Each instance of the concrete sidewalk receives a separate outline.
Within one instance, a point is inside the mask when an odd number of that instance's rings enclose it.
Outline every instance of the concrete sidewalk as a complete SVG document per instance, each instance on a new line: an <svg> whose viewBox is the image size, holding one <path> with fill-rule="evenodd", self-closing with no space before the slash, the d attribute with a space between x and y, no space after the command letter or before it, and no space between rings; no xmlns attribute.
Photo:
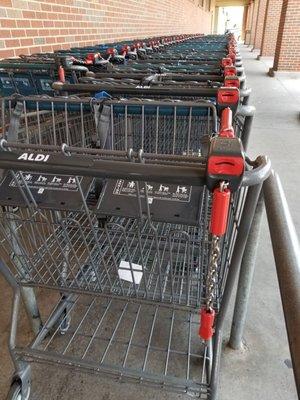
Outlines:
<svg viewBox="0 0 300 400"><path fill-rule="evenodd" d="M279 292L266 219L264 218L256 269L245 335L245 350L237 352L226 348L222 359L220 400L297 400L294 383ZM252 53L246 46L241 49L247 76L248 84L253 90L251 101L257 109L250 142L250 156L254 157L260 154L268 154L276 171L280 174L298 233L300 229L300 210L298 196L300 197L299 175L300 167L300 124L299 120L300 102L300 81L293 79L280 79L267 77L269 65L266 61L256 61L257 53ZM158 399L165 400L186 400L190 397L152 390L148 388L115 383L106 379L57 368L35 365L33 371L32 400L93 400L137 400L141 398L148 400ZM4 400L9 384L9 377L13 370L8 355L6 340L9 327L11 290L0 276L0 400ZM29 337L30 332L25 316L20 325L23 338ZM230 318L225 333L225 343L229 334ZM49 300L45 299L42 307L48 307Z"/></svg>
<svg viewBox="0 0 300 400"><path fill-rule="evenodd" d="M264 216L252 291L245 334L245 350L238 353L226 348L223 358L221 377L221 393L220 400L251 400L255 399L266 400L296 400L297 398L293 377L279 291L266 218ZM300 209L298 199L300 195L299 177L300 163L300 122L299 118L300 104L300 80L288 78L284 79L270 78L267 73L271 64L270 59L256 60L257 53L251 51L244 45L241 50L246 71L248 85L252 88L251 99L250 103L256 106L256 111L249 146L249 155L254 158L259 154L265 154L270 157L273 167L280 175L297 231L300 232Z"/></svg>

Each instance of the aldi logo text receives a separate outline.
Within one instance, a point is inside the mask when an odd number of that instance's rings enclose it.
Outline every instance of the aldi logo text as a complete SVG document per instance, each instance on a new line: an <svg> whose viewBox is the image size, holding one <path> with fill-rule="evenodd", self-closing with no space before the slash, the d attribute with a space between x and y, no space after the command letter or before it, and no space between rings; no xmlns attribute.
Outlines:
<svg viewBox="0 0 300 400"><path fill-rule="evenodd" d="M34 161L39 162L46 162L49 158L51 156L44 154L39 154L27 153L23 153L22 155L18 157L18 160Z"/></svg>

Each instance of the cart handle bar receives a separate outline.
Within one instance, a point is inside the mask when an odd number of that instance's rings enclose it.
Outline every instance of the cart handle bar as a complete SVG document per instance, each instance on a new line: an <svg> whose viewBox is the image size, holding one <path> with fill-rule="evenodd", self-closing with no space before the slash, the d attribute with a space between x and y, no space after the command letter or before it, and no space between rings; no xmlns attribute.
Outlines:
<svg viewBox="0 0 300 400"><path fill-rule="evenodd" d="M187 163L183 156L184 165L176 164L169 161L167 157L165 162L155 162L156 155L152 155L152 162L146 163L147 158L151 160L151 154L147 157L139 155L140 162L130 162L129 158L123 161L118 161L106 159L95 159L90 155L84 154L80 155L76 155L69 153L69 148L65 145L63 149L65 153L40 153L28 151L24 152L0 151L0 169L19 171L32 171L57 174L67 174L92 177L156 182L160 183L179 184L183 182L187 185L194 186L202 186L206 185L206 162L203 164L203 158L199 158L199 163ZM262 182L268 177L271 169L271 163L266 157L260 156L255 160L253 169L245 172L243 177L242 186L252 186ZM2 147L16 148L19 144L7 143L4 147L2 141ZM101 150L101 154L105 154L105 150ZM112 154L111 150L108 155ZM64 154L71 154L68 156Z"/></svg>
<svg viewBox="0 0 300 400"><path fill-rule="evenodd" d="M96 84L83 83L75 84L70 84L59 82L54 82L51 87L55 90L61 91L76 92L93 93L101 91L105 91L113 95L120 94L124 94L139 95L144 92L148 95L157 95L182 96L207 97L216 97L218 93L218 88L201 87L197 88L179 88L175 86L151 87L137 87L126 85L125 86Z"/></svg>

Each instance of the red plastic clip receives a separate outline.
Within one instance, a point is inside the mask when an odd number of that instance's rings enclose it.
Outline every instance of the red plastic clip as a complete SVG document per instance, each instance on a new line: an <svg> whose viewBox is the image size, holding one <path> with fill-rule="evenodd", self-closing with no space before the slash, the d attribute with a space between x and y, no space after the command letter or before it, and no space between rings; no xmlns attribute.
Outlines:
<svg viewBox="0 0 300 400"><path fill-rule="evenodd" d="M221 137L233 138L235 136L234 131L232 124L232 110L228 107L222 111L221 117L221 121L219 135Z"/></svg>
<svg viewBox="0 0 300 400"><path fill-rule="evenodd" d="M229 57L232 61L232 63L235 63L236 59L236 54L235 53L231 51L228 55L227 57Z"/></svg>
<svg viewBox="0 0 300 400"><path fill-rule="evenodd" d="M203 340L207 340L211 339L214 333L214 328L213 328L215 317L215 311L213 310L207 310L206 308L202 308L200 312L200 322L199 335Z"/></svg>
<svg viewBox="0 0 300 400"><path fill-rule="evenodd" d="M106 50L106 54L110 55L114 55L118 52L115 51L117 50L113 48L109 48Z"/></svg>
<svg viewBox="0 0 300 400"><path fill-rule="evenodd" d="M221 67L223 68L227 66L231 66L233 65L232 60L229 56L227 57L222 59L221 62Z"/></svg>
<svg viewBox="0 0 300 400"><path fill-rule="evenodd" d="M231 52L236 53L236 46L233 44L229 44L227 48L229 54Z"/></svg>
<svg viewBox="0 0 300 400"><path fill-rule="evenodd" d="M217 101L218 105L231 105L238 104L239 98L239 90L236 88L223 87L219 88L217 95Z"/></svg>
<svg viewBox="0 0 300 400"><path fill-rule="evenodd" d="M65 73L64 68L60 65L58 69L58 73L59 81L63 83L65 82Z"/></svg>
<svg viewBox="0 0 300 400"><path fill-rule="evenodd" d="M86 62L87 64L91 64L94 63L96 56L94 53L88 53L86 56Z"/></svg>
<svg viewBox="0 0 300 400"><path fill-rule="evenodd" d="M231 193L229 189L225 188L222 190L218 187L213 190L212 211L211 211L210 234L218 236L223 236L226 232L228 216L230 200L230 195Z"/></svg>
<svg viewBox="0 0 300 400"><path fill-rule="evenodd" d="M207 169L210 175L216 175L237 176L241 176L244 171L244 159L238 156L212 156L209 157Z"/></svg>
<svg viewBox="0 0 300 400"><path fill-rule="evenodd" d="M229 76L233 75L236 76L237 74L237 68L234 66L227 66L225 67L224 68L224 76Z"/></svg>
<svg viewBox="0 0 300 400"><path fill-rule="evenodd" d="M125 45L123 46L122 46L121 50L121 54L124 56L127 54L130 49L130 46L126 45Z"/></svg>
<svg viewBox="0 0 300 400"><path fill-rule="evenodd" d="M226 76L224 80L224 86L227 87L240 88L240 82L238 77L236 76Z"/></svg>

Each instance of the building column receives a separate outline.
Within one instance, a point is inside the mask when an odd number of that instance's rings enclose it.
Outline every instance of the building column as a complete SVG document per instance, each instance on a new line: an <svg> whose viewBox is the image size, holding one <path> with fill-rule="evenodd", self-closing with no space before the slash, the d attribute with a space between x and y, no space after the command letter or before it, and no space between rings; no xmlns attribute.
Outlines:
<svg viewBox="0 0 300 400"><path fill-rule="evenodd" d="M245 41L247 27L247 23L249 8L250 7L246 5L245 7L244 5L243 18L242 26L241 39L243 41Z"/></svg>
<svg viewBox="0 0 300 400"><path fill-rule="evenodd" d="M258 8L258 12L256 29L254 41L253 46L253 50L255 49L259 49L261 48L262 36L263 32L265 15L266 11L266 6L267 0L260 0L259 3Z"/></svg>
<svg viewBox="0 0 300 400"><path fill-rule="evenodd" d="M249 4L248 8L247 19L246 32L245 39L245 43L246 45L250 45L251 27L253 12L253 8L254 4L253 1Z"/></svg>
<svg viewBox="0 0 300 400"><path fill-rule="evenodd" d="M283 0L278 32L277 42L276 45L274 63L273 68L270 69L269 74L273 76L279 71L296 72L300 73L300 23L299 25L300 17L300 4L299 0Z"/></svg>
<svg viewBox="0 0 300 400"><path fill-rule="evenodd" d="M218 33L218 29L219 15L219 7L215 7L214 18L214 22L213 33L216 34Z"/></svg>
<svg viewBox="0 0 300 400"><path fill-rule="evenodd" d="M254 0L253 9L253 11L251 25L250 31L251 29L250 36L250 45L254 45L255 36L256 32L257 22L259 3L260 0Z"/></svg>
<svg viewBox="0 0 300 400"><path fill-rule="evenodd" d="M274 56L275 52L277 38L281 12L283 0L267 0L267 4L266 9L264 25L260 55L259 54L258 58L263 57L270 57Z"/></svg>

